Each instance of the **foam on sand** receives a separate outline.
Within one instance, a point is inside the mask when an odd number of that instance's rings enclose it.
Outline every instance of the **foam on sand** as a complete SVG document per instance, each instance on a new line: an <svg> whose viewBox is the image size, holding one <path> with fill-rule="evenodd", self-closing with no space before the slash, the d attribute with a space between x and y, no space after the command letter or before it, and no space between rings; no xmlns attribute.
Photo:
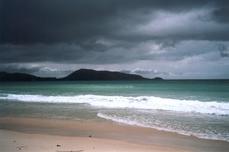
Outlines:
<svg viewBox="0 0 229 152"><path fill-rule="evenodd" d="M218 133L213 131L205 130L204 132L199 130L186 130L184 126L182 126L182 123L178 124L169 124L166 122L161 122L161 124L158 124L158 121L155 122L155 120L144 120L137 118L133 116L132 117L116 115L117 114L110 114L99 112L97 115L98 117L115 122L129 125L134 126L144 127L147 128L151 128L162 131L171 132L183 135L190 136L194 136L198 138L216 140L220 140L229 142L229 136L227 135Z"/></svg>

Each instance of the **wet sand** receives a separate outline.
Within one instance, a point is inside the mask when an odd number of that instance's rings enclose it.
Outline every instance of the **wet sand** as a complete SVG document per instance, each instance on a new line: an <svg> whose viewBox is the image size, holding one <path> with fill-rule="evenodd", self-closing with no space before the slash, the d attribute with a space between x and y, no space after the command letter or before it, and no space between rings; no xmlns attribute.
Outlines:
<svg viewBox="0 0 229 152"><path fill-rule="evenodd" d="M61 152L68 151L88 152L92 151L97 152L97 151L104 152L115 151L122 152L126 151L141 152L156 151L160 152L173 151L179 152L181 151L186 152L190 151L195 152L201 152L205 151L212 152L227 152L229 148L229 143L223 141L199 139L192 136L186 136L168 132L160 131L150 128L145 128L120 124L108 121L83 121L63 120L28 118L22 118L2 117L0 120L0 143L1 151L7 152L22 151L41 151L46 152L53 151L57 151Z"/></svg>

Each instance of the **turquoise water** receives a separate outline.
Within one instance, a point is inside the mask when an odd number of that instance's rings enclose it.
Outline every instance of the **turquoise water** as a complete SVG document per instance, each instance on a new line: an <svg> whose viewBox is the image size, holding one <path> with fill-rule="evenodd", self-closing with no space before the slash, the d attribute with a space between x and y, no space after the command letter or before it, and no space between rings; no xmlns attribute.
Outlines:
<svg viewBox="0 0 229 152"><path fill-rule="evenodd" d="M80 82L24 82L4 83L0 83L0 93L25 93L32 94L55 95L78 95L83 94L106 95L112 95L135 96L142 96L142 95L163 97L184 99L188 99L208 101L220 101L227 102L229 98L229 80L213 81L179 81L172 81L112 81L103 81L95 82L97 81L87 82L86 81Z"/></svg>
<svg viewBox="0 0 229 152"><path fill-rule="evenodd" d="M225 140L229 141L229 80L216 80L212 81L208 80L201 80L178 81L112 81L64 82L4 82L0 83L0 116L36 117L45 118L70 119L73 120L83 119L104 120L108 120L131 125L135 125L154 128L161 130L176 132L180 134L191 135L201 138Z"/></svg>

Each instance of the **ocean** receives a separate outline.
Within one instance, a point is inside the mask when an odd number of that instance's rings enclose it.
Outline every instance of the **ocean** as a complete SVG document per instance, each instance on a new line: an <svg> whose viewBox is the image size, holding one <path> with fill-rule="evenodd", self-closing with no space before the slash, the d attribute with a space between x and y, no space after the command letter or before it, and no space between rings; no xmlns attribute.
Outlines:
<svg viewBox="0 0 229 152"><path fill-rule="evenodd" d="M119 123L157 129L200 138L229 141L229 80L168 80L164 81L87 81L69 82L65 81L61 82L0 82L0 117L25 117L46 118L74 120L113 121Z"/></svg>

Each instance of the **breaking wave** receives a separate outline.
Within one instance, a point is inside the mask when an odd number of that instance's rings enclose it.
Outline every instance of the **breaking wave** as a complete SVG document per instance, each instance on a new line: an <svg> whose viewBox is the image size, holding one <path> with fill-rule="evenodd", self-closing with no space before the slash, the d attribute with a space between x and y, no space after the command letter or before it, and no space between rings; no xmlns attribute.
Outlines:
<svg viewBox="0 0 229 152"><path fill-rule="evenodd" d="M65 96L49 96L41 95L19 94L1 94L0 99L5 100L9 100L25 102L36 102L59 103L85 103L93 106L105 108L121 108L142 109L165 110L171 111L184 112L191 112L207 114L224 115L229 115L229 102L220 102L212 101L208 102L195 100L183 100L177 99L163 98L151 96L125 97L127 96L113 96L91 95L87 95Z"/></svg>

